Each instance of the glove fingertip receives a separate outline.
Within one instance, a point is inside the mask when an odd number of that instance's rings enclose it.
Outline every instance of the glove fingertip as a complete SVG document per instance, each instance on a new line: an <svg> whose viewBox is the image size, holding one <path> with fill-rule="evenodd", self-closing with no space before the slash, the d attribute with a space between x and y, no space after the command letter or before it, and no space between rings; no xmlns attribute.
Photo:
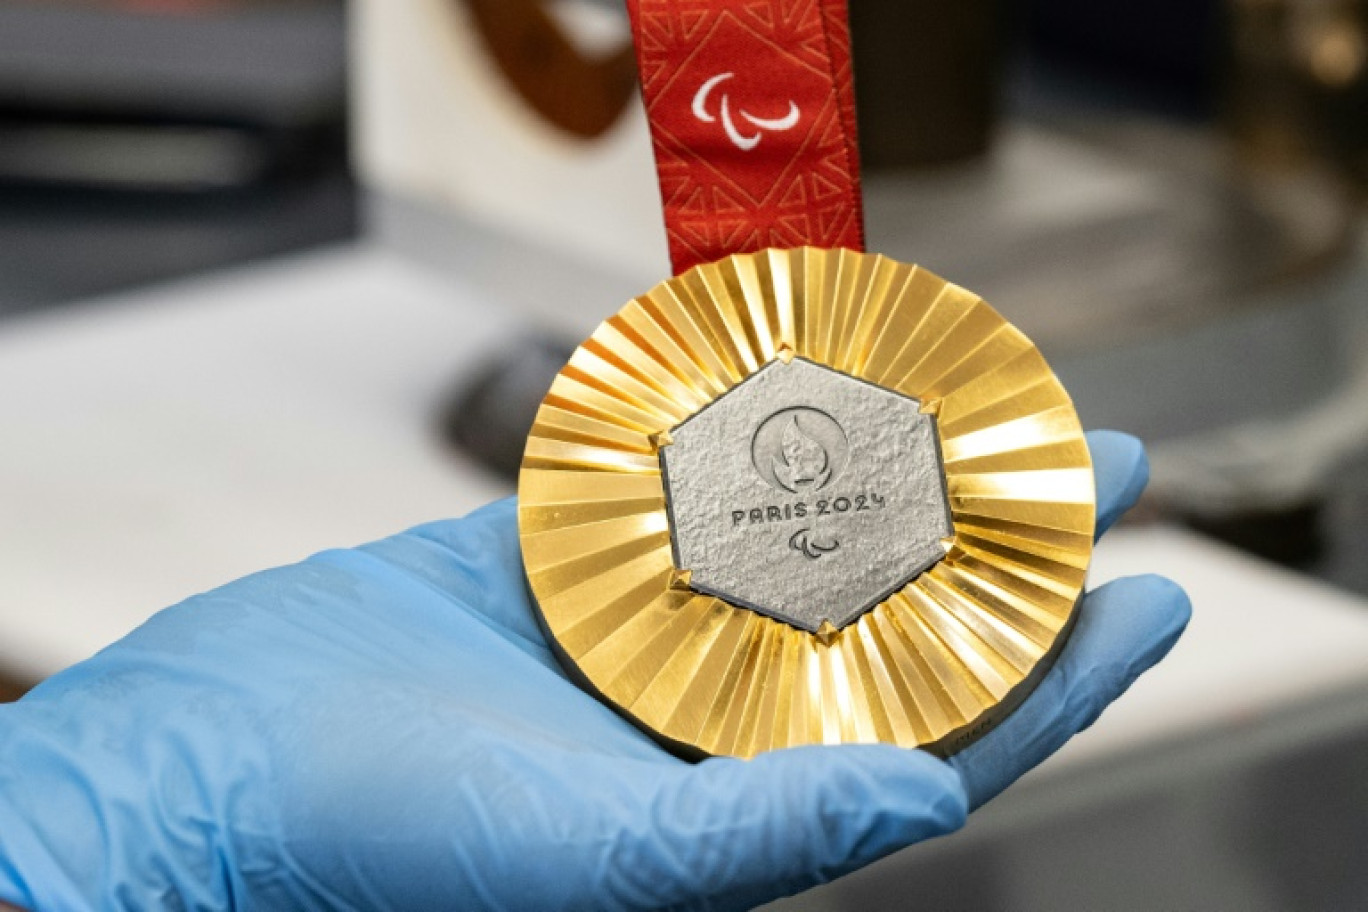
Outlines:
<svg viewBox="0 0 1368 912"><path fill-rule="evenodd" d="M1146 574L1116 581L1124 585L1129 594L1127 600L1132 610L1144 610L1149 616L1148 621L1150 649L1141 658L1147 668L1158 661L1172 649L1191 621L1193 609L1190 597L1183 587L1169 578L1155 574Z"/></svg>
<svg viewBox="0 0 1368 912"><path fill-rule="evenodd" d="M1066 648L1039 688L998 729L951 760L963 777L975 808L984 804L1031 768L1048 758L1074 735L1090 726L1106 709L1175 646L1192 614L1190 598L1180 585L1162 576L1146 575L1113 580L1088 595Z"/></svg>
<svg viewBox="0 0 1368 912"><path fill-rule="evenodd" d="M1096 483L1097 513L1096 536L1100 537L1128 510L1137 502L1148 484L1150 473L1148 458L1142 442L1133 436L1119 431L1102 430L1087 433L1087 440L1093 460Z"/></svg>
<svg viewBox="0 0 1368 912"><path fill-rule="evenodd" d="M1112 618L1111 625L1123 620L1128 630L1125 640L1162 641L1176 639L1183 631L1192 617L1192 604L1187 592L1177 583L1166 577L1155 574L1145 574L1112 580L1089 594L1087 612L1099 618ZM1113 636L1118 645L1125 645L1122 636Z"/></svg>

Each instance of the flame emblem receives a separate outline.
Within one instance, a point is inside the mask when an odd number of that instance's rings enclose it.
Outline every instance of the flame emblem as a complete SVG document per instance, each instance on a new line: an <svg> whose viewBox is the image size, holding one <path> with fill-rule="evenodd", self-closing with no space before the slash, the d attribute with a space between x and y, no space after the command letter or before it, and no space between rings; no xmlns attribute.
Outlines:
<svg viewBox="0 0 1368 912"><path fill-rule="evenodd" d="M841 475L849 460L850 443L840 424L823 411L805 406L789 407L772 414L759 426L752 441L752 462L760 477L776 489L791 494L811 494L821 490Z"/></svg>
<svg viewBox="0 0 1368 912"><path fill-rule="evenodd" d="M774 458L774 472L776 478L784 488L793 493L810 490L815 491L824 487L831 477L830 456L820 442L805 434L798 424L798 418L794 414L785 428L781 440L780 454Z"/></svg>

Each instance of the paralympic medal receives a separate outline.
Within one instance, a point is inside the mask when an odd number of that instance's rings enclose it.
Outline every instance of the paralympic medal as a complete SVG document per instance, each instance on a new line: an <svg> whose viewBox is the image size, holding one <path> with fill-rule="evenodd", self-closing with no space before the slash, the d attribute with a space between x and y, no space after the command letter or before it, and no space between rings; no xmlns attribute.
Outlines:
<svg viewBox="0 0 1368 912"><path fill-rule="evenodd" d="M791 4L639 0L631 8L677 275L625 305L579 348L550 388L528 441L519 486L520 537L528 579L550 641L567 670L584 686L682 756L750 755L795 745L886 742L949 755L996 726L1037 684L1068 636L1091 557L1095 493L1089 452L1070 398L1034 345L983 300L921 268L864 252L844 4L833 0L794 11Z"/></svg>

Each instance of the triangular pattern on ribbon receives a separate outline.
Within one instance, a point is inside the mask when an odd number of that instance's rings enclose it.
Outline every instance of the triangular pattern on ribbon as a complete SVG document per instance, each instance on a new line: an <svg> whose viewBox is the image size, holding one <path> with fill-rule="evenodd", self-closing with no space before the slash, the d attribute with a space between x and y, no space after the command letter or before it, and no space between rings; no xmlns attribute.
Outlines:
<svg viewBox="0 0 1368 912"><path fill-rule="evenodd" d="M679 13L679 21L682 38L686 41L691 41L695 39L701 29L707 25L711 17L709 12L705 10L699 11L684 10Z"/></svg>
<svg viewBox="0 0 1368 912"><path fill-rule="evenodd" d="M720 186L713 186L712 191L713 210L719 213L748 213L753 211L754 207L735 198Z"/></svg>
<svg viewBox="0 0 1368 912"><path fill-rule="evenodd" d="M672 252L677 270L769 244L861 247L857 151L852 125L849 52L844 16L846 0L629 0L638 34L638 50ZM744 148L715 121L693 115L698 89L722 73L735 73L730 86L733 119L749 104L757 117L779 117L790 95L803 113L795 128L766 130L758 126L759 143ZM746 82L750 77L771 81L769 87ZM739 120L737 126L748 136L750 128Z"/></svg>

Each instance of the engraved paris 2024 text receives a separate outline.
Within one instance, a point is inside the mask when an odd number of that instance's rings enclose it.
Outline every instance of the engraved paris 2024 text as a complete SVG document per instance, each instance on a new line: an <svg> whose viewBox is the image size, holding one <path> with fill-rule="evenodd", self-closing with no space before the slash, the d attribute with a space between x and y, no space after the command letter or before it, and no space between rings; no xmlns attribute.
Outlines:
<svg viewBox="0 0 1368 912"><path fill-rule="evenodd" d="M830 499L819 499L812 502L802 501L780 505L771 505L729 511L732 528L744 525L761 525L765 524L881 510L887 506L887 499L881 494L872 492L848 497L838 497Z"/></svg>

